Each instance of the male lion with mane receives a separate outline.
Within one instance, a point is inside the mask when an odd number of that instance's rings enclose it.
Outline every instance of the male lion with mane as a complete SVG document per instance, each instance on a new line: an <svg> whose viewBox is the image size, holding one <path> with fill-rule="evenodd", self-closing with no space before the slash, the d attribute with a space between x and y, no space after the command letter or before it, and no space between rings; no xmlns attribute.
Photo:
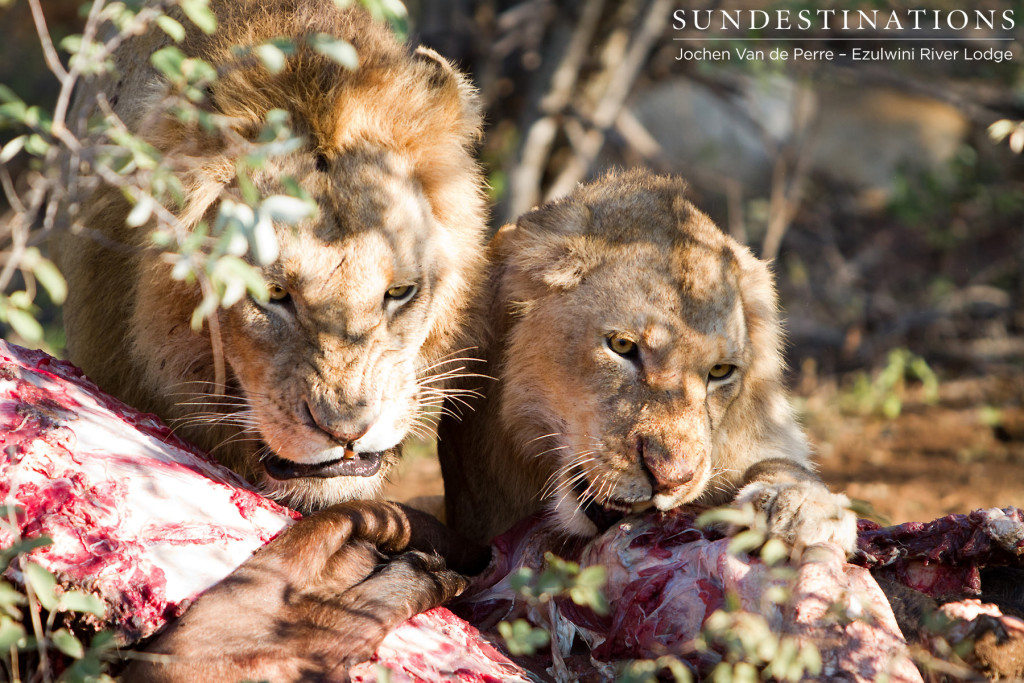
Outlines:
<svg viewBox="0 0 1024 683"><path fill-rule="evenodd" d="M797 546L830 540L851 551L857 529L845 496L831 493L810 470L808 442L794 417L782 382L781 329L772 277L767 265L725 234L685 198L686 184L677 179L633 171L609 174L527 214L502 229L491 244L492 272L478 304L480 325L466 328L499 381L480 390L487 396L462 416L462 423L442 422L440 446L449 524L473 539L485 541L526 515L545 506L555 524L569 535L592 536L627 514L651 507L665 511L690 501L710 505L750 501L768 514L770 533Z"/></svg>
<svg viewBox="0 0 1024 683"><path fill-rule="evenodd" d="M266 304L250 297L215 313L226 370L226 385L216 387L215 352L209 325L195 332L189 321L202 296L198 285L171 278L171 265L151 242L149 230L125 225L131 206L117 187L101 187L85 203L83 221L88 230L65 236L58 246L59 260L70 286L65 316L70 358L102 387L137 408L154 412L275 499L308 513L343 502L298 524L209 592L150 650L174 655L165 666L142 664L130 674L141 680L344 678L345 666L368 656L391 625L450 596L464 584L434 557L408 552L380 570L381 554L413 549L451 549L409 521L415 513L385 502L344 503L376 497L404 439L445 391L441 379L455 371L453 344L468 293L480 278L485 214L481 174L471 155L481 124L475 92L465 77L431 49L408 49L360 8L341 9L332 0L220 0L212 3L219 28L210 36L192 27L178 46L186 56L205 59L221 73L202 106L230 120L235 140L255 140L272 109L285 109L304 144L251 174L263 195L284 193L283 177L292 177L319 206L318 216L295 226L275 226L280 258L261 270L271 296ZM235 168L246 146L179 120L165 110L171 86L150 64L150 55L172 41L156 27L124 42L115 54L115 73L78 94L78 111L87 112L102 92L125 125L161 151L172 164L186 192L177 218L190 230L203 221L212 226L222 201L242 195ZM239 51L282 37L294 40L295 49L277 74ZM326 35L349 41L357 51L360 66L351 71L313 48L309 39Z"/></svg>

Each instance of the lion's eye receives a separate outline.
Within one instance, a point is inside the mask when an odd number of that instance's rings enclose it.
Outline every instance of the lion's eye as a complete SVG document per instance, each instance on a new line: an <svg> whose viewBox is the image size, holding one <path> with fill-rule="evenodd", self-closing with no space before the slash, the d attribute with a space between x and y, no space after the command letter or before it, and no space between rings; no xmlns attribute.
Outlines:
<svg viewBox="0 0 1024 683"><path fill-rule="evenodd" d="M388 302L393 302L399 304L405 303L411 299L417 290L415 285L411 284L391 287L387 290L385 298Z"/></svg>
<svg viewBox="0 0 1024 683"><path fill-rule="evenodd" d="M637 346L635 342L624 335L618 334L614 334L607 337L607 346L616 354L626 357L634 356L637 350Z"/></svg>
<svg viewBox="0 0 1024 683"><path fill-rule="evenodd" d="M269 299L273 302L278 303L283 303L289 299L289 292L282 285L275 283L270 283L268 286Z"/></svg>
<svg viewBox="0 0 1024 683"><path fill-rule="evenodd" d="M723 380L732 375L735 369L735 366L730 364L715 364L708 373L710 380Z"/></svg>

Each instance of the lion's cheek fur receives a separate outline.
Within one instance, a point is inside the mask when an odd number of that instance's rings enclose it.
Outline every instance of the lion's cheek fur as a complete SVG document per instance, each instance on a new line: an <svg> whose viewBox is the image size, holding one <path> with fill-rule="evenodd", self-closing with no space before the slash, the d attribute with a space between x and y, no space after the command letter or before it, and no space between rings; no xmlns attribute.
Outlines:
<svg viewBox="0 0 1024 683"><path fill-rule="evenodd" d="M790 405L777 381L748 376L735 399L723 416L713 435L712 446L712 461L716 471L715 484L699 498L700 502L715 505L728 502L742 484L747 469L759 461L770 458L784 458L808 466L810 450L805 436L795 419Z"/></svg>
<svg viewBox="0 0 1024 683"><path fill-rule="evenodd" d="M193 330L189 321L201 297L197 285L171 279L171 266L151 255L140 260L129 322L132 340L131 353L142 374L139 389L153 397L153 401L140 407L174 418L180 408L178 398L191 388L187 382L213 382L210 340L205 330Z"/></svg>

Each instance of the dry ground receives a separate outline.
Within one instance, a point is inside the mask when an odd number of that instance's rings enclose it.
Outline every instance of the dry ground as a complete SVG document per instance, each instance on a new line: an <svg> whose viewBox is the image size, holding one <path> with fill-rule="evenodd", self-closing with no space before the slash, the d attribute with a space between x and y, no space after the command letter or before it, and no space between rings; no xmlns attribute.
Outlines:
<svg viewBox="0 0 1024 683"><path fill-rule="evenodd" d="M957 380L941 383L939 403L931 405L911 399L897 419L845 415L834 407L838 393L828 386L808 397L805 422L817 446L822 475L831 486L869 504L875 512L893 523L930 520L946 514L964 512L983 507L1024 507L1024 393L1024 373Z"/></svg>

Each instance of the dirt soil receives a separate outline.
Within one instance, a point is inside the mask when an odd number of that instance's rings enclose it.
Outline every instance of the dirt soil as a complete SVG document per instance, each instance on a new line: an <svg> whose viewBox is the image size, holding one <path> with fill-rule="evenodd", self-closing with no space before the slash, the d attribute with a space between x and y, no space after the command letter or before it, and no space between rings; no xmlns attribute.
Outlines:
<svg viewBox="0 0 1024 683"><path fill-rule="evenodd" d="M927 521L952 513L962 513L984 507L1024 506L1024 371L1014 370L987 376L940 381L939 401L929 405L913 387L905 396L902 412L893 420L874 413L863 415L844 408L849 390L830 380L808 388L806 381L797 383L796 402L815 447L822 476L834 490L846 492L857 503L858 513L886 524L910 521ZM442 508L443 485L437 460L429 447L420 447L409 456L388 490L389 496L436 513Z"/></svg>
<svg viewBox="0 0 1024 683"><path fill-rule="evenodd" d="M941 382L938 402L931 405L911 396L898 417L892 420L876 415L850 415L836 408L840 394L832 387L824 387L806 398L805 423L818 451L822 476L836 490L843 490L853 499L866 502L882 522L928 521L944 515L991 507L1024 507L1024 388L1024 372L1008 375Z"/></svg>

